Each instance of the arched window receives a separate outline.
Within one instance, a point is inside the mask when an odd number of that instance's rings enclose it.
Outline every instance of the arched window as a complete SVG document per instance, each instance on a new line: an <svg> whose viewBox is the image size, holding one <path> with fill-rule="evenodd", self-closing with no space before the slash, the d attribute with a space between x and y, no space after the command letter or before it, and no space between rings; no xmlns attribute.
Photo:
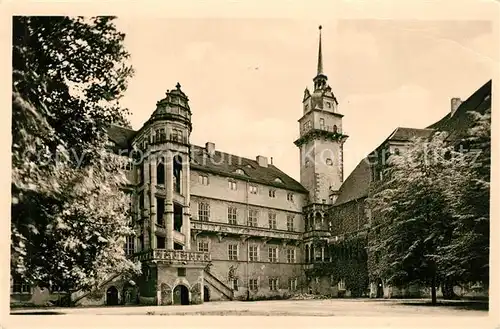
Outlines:
<svg viewBox="0 0 500 329"><path fill-rule="evenodd" d="M178 193L181 193L181 187L182 179L181 181L182 171L182 163L183 159L180 155L176 155L173 160L173 164L174 184L174 191Z"/></svg>
<svg viewBox="0 0 500 329"><path fill-rule="evenodd" d="M164 158L160 158L156 168L157 184L162 185L166 184L165 183L165 165L163 159Z"/></svg>
<svg viewBox="0 0 500 329"><path fill-rule="evenodd" d="M338 132L338 129L336 125L334 125L333 128L333 132L336 133Z"/></svg>

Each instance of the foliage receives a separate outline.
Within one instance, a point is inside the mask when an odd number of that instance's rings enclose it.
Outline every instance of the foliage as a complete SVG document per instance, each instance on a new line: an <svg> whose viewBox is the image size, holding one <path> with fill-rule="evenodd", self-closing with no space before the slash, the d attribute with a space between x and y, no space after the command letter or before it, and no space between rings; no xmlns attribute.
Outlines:
<svg viewBox="0 0 500 329"><path fill-rule="evenodd" d="M467 138L468 145L482 150L480 156L475 160L476 152L464 152L460 146L462 141L448 140L449 134L437 132L428 140L417 139L412 141L405 152L399 155L392 155L384 172L384 180L375 185L367 201L371 209L375 226L370 239L369 249L372 256L370 263L370 274L372 278L378 277L386 279L390 284L399 285L411 283L421 283L431 286L435 302L435 287L439 284L476 281L487 282L488 277L489 221L489 118L487 113L485 116L478 115L478 123Z"/></svg>
<svg viewBox="0 0 500 329"><path fill-rule="evenodd" d="M490 214L489 210L490 190L491 138L491 111L487 111L484 115L474 112L470 112L474 120L474 125L468 132L467 136L461 140L458 147L467 145L467 150L464 154L464 165L455 167L447 173L449 180L448 199L453 215L452 223L453 231L450 243L440 249L442 256L439 261L439 265L447 269L446 277L458 283L479 282L488 287L489 279L489 222Z"/></svg>
<svg viewBox="0 0 500 329"><path fill-rule="evenodd" d="M369 284L368 279L367 256L366 250L367 242L366 237L353 237L347 240L328 246L327 249L332 256L332 261L328 261L319 263L315 263L312 269L307 270L307 275L313 277L329 277L333 282L337 282L343 279L345 283L346 288L350 290L353 297L360 297L367 289ZM320 244L315 245L320 246Z"/></svg>
<svg viewBox="0 0 500 329"><path fill-rule="evenodd" d="M111 122L125 124L126 111L120 108L118 99L126 88L126 80L133 70L124 63L128 56L122 45L124 35L115 30L112 17L84 18L56 17L15 17L13 19L12 170L11 272L22 276L29 282L43 286L57 285L67 291L94 287L116 272L139 272L139 267L126 258L123 248L126 236L133 234L129 226L128 198L122 189L126 181L123 168L125 160L105 151L105 131Z"/></svg>

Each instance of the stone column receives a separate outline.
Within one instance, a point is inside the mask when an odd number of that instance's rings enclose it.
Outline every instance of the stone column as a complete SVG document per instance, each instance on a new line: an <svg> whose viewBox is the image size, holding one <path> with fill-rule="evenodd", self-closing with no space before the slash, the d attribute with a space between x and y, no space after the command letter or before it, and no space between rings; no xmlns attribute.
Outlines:
<svg viewBox="0 0 500 329"><path fill-rule="evenodd" d="M325 255L324 251L324 247L321 247L321 259L324 263L324 255Z"/></svg>
<svg viewBox="0 0 500 329"><path fill-rule="evenodd" d="M182 232L185 236L185 250L190 250L191 248L190 243L191 245L191 236L190 219L191 215L190 208L190 172L189 155L183 155L182 172L182 176L181 181L182 179L181 185L182 184L181 191L184 197L185 203L183 208L182 227Z"/></svg>
<svg viewBox="0 0 500 329"><path fill-rule="evenodd" d="M143 176L144 174L144 188L142 192L144 196L144 208L146 211L146 218L144 218L144 249L153 249L151 240L155 240L152 237L151 230L151 223L150 219L151 213L151 207L153 203L151 200L151 194L149 193L150 189L150 176L149 159L145 157L143 159L142 167L144 171ZM141 216L142 219L142 213Z"/></svg>
<svg viewBox="0 0 500 329"><path fill-rule="evenodd" d="M172 250L174 247L172 232L174 228L174 222L173 218L174 214L173 203L173 185L174 181L173 170L173 157L172 152L168 151L168 155L166 156L165 175L165 189L166 193L165 202L165 217L166 239L166 249Z"/></svg>
<svg viewBox="0 0 500 329"><path fill-rule="evenodd" d="M156 226L156 216L157 212L156 197L156 170L157 160L156 155L152 155L154 156L150 156L150 166L149 164L150 172L149 179L150 189L151 205L150 222L151 244L152 249L157 248L157 244L155 232Z"/></svg>

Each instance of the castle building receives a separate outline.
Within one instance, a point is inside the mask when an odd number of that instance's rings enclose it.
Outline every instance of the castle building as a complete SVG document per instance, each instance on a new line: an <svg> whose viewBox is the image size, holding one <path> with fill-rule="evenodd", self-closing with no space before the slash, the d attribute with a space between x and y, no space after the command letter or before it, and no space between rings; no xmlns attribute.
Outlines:
<svg viewBox="0 0 500 329"><path fill-rule="evenodd" d="M380 178L380 168L363 159L344 182L343 146L348 137L343 131L341 110L323 69L323 64L320 26L317 73L313 80L313 90L305 89L299 126L299 138L294 142L300 153L300 183L285 174L267 158L259 155L254 159L244 158L217 150L214 143L208 142L202 146L193 145L189 139L192 131L190 102L179 83L158 102L148 121L137 131L113 125L108 129L109 145L114 152L129 155L132 162L127 173L130 184L127 189L131 199L135 237L129 238L125 247L127 254L143 263L143 273L133 284L122 279L118 272L102 286L102 293L96 295L85 291L73 293L72 300L77 304L149 304L160 305L200 303L213 300L262 299L300 292L324 294L335 296L358 296L387 297L396 294L377 280L370 280L363 291L354 292L344 279L317 274L314 269L339 257L332 247L352 237L366 236L370 229L370 215L364 204L370 184ZM377 150L402 150L411 137L428 134L434 129L454 130L457 122L463 127L463 113L480 103L487 109L487 96L491 94L491 81L465 101L453 100L451 113L428 129L397 128ZM34 293L30 288L14 282L10 300L20 300L18 295ZM367 256L360 251L361 262L367 262Z"/></svg>

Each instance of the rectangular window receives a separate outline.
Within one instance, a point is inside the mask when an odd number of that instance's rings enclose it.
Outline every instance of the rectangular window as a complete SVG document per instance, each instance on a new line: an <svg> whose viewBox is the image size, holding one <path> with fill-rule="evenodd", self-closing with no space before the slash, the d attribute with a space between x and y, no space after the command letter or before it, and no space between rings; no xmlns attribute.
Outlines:
<svg viewBox="0 0 500 329"><path fill-rule="evenodd" d="M249 188L249 193L253 194L257 194L258 191L257 186L254 185L250 185Z"/></svg>
<svg viewBox="0 0 500 329"><path fill-rule="evenodd" d="M178 277L185 277L186 275L186 268L178 268Z"/></svg>
<svg viewBox="0 0 500 329"><path fill-rule="evenodd" d="M325 122L324 118L320 118L319 123L321 129L324 129L325 123Z"/></svg>
<svg viewBox="0 0 500 329"><path fill-rule="evenodd" d="M278 289L278 278L269 278L269 289L273 291L277 291Z"/></svg>
<svg viewBox="0 0 500 329"><path fill-rule="evenodd" d="M31 286L19 277L14 277L13 280L13 292L16 293L31 293Z"/></svg>
<svg viewBox="0 0 500 329"><path fill-rule="evenodd" d="M253 245L249 246L249 261L258 261L258 246L256 245Z"/></svg>
<svg viewBox="0 0 500 329"><path fill-rule="evenodd" d="M239 279L233 279L232 286L233 286L233 290L238 291L238 285L239 287L238 280Z"/></svg>
<svg viewBox="0 0 500 329"><path fill-rule="evenodd" d="M287 249L287 263L295 263L296 257L296 253L295 249Z"/></svg>
<svg viewBox="0 0 500 329"><path fill-rule="evenodd" d="M198 251L203 252L209 252L209 243L206 241L198 241Z"/></svg>
<svg viewBox="0 0 500 329"><path fill-rule="evenodd" d="M295 291L297 288L297 278L289 278L288 281L288 289L291 291Z"/></svg>
<svg viewBox="0 0 500 329"><path fill-rule="evenodd" d="M208 185L209 183L208 176L204 175L199 175L198 178L199 184L204 185Z"/></svg>
<svg viewBox="0 0 500 329"><path fill-rule="evenodd" d="M287 193L287 200L291 202L293 202L293 193Z"/></svg>
<svg viewBox="0 0 500 329"><path fill-rule="evenodd" d="M233 207L228 207L228 223L232 225L236 225L237 223L237 208Z"/></svg>
<svg viewBox="0 0 500 329"><path fill-rule="evenodd" d="M287 231L294 231L294 215L287 215Z"/></svg>
<svg viewBox="0 0 500 329"><path fill-rule="evenodd" d="M156 236L157 242L157 248L160 249L165 249L165 237Z"/></svg>
<svg viewBox="0 0 500 329"><path fill-rule="evenodd" d="M255 227L257 226L258 216L258 211L256 210L250 209L249 211L248 222L248 226Z"/></svg>
<svg viewBox="0 0 500 329"><path fill-rule="evenodd" d="M255 291L259 290L258 289L258 279L249 279L249 285L248 285L250 290Z"/></svg>
<svg viewBox="0 0 500 329"><path fill-rule="evenodd" d="M201 221L209 221L210 215L210 206L208 203L200 202L198 206L198 219Z"/></svg>
<svg viewBox="0 0 500 329"><path fill-rule="evenodd" d="M157 206L157 224L160 226L164 226L164 217L163 219L165 207L164 202L166 201L162 198L156 198Z"/></svg>
<svg viewBox="0 0 500 329"><path fill-rule="evenodd" d="M236 244L229 244L228 247L228 259L231 260L238 260L238 245Z"/></svg>
<svg viewBox="0 0 500 329"><path fill-rule="evenodd" d="M270 213L268 214L269 224L269 228L272 229L277 229L277 226L276 213Z"/></svg>
<svg viewBox="0 0 500 329"><path fill-rule="evenodd" d="M277 247L269 247L268 255L269 257L269 262L278 262L278 251Z"/></svg>
<svg viewBox="0 0 500 329"><path fill-rule="evenodd" d="M236 190L237 189L237 185L236 181L229 180L231 181L228 181L229 188L232 190Z"/></svg>
<svg viewBox="0 0 500 329"><path fill-rule="evenodd" d="M276 190L272 189L270 189L269 192L269 197L274 198L276 197Z"/></svg>
<svg viewBox="0 0 500 329"><path fill-rule="evenodd" d="M126 255L132 255L135 251L135 236L127 236L126 238L126 242L125 251Z"/></svg>

